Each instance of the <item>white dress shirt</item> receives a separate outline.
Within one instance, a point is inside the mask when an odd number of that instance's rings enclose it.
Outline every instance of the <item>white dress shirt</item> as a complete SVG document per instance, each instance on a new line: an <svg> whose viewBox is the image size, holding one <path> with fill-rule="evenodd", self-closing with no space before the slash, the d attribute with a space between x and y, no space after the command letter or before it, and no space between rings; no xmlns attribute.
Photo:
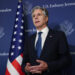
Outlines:
<svg viewBox="0 0 75 75"><path fill-rule="evenodd" d="M36 44L38 39L38 32L42 32L41 36L42 40L42 48L43 48L45 41L49 31L49 28L46 26L45 28L40 31L38 30L37 29L37 33L35 41L35 46L36 48Z"/></svg>

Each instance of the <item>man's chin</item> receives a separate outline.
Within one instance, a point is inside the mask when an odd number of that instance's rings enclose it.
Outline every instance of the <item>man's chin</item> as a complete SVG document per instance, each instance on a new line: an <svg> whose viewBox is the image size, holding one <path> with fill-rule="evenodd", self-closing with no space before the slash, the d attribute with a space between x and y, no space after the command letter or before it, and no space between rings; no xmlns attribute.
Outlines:
<svg viewBox="0 0 75 75"><path fill-rule="evenodd" d="M36 25L36 28L40 28L41 26L40 25Z"/></svg>

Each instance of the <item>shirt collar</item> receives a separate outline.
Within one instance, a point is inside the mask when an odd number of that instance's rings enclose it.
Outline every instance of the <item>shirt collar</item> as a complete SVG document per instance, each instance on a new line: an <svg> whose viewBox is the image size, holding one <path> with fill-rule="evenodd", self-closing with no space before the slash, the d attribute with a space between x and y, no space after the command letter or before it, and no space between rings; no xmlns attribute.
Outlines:
<svg viewBox="0 0 75 75"><path fill-rule="evenodd" d="M46 26L45 28L40 31L38 30L37 29L37 33L40 32L47 33L49 30L50 29Z"/></svg>

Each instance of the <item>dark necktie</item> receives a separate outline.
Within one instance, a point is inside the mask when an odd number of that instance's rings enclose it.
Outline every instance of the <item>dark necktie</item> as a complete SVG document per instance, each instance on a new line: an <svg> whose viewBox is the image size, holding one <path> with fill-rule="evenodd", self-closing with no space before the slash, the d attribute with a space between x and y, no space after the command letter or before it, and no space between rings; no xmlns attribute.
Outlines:
<svg viewBox="0 0 75 75"><path fill-rule="evenodd" d="M39 32L38 35L38 39L36 45L37 56L39 59L41 52L41 48L42 50L41 45L42 45L41 42L42 42L41 35L42 32Z"/></svg>

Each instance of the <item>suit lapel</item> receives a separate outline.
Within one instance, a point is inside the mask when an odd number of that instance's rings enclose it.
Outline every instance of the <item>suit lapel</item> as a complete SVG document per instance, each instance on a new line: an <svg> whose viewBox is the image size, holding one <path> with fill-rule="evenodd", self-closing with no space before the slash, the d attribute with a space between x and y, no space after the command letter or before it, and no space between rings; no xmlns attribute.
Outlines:
<svg viewBox="0 0 75 75"><path fill-rule="evenodd" d="M49 31L44 44L40 57L42 57L44 54L47 48L48 45L48 41L49 43L51 38L52 38L52 30L50 28Z"/></svg>
<svg viewBox="0 0 75 75"><path fill-rule="evenodd" d="M31 50L33 51L31 51L34 55L36 59L37 55L35 47L35 41L36 35L35 33L32 37L31 46L32 47Z"/></svg>

